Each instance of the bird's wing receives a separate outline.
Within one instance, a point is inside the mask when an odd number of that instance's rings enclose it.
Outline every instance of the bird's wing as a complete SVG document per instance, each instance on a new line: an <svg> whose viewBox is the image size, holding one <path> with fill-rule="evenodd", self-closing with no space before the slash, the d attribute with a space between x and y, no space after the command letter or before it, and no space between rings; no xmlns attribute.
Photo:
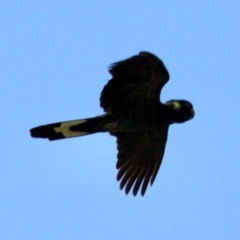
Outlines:
<svg viewBox="0 0 240 240"><path fill-rule="evenodd" d="M167 142L168 126L164 126L160 129L152 129L145 132L134 133L117 133L116 136L117 137L118 153L117 170L118 168L117 181L121 180L120 187L121 189L125 187L126 194L128 194L134 184L133 190L133 194L136 195L141 185L141 194L144 195L150 180L151 186L155 179L161 164L163 158L166 142Z"/></svg>
<svg viewBox="0 0 240 240"><path fill-rule="evenodd" d="M125 107L133 107L140 106L148 101L159 101L159 97L161 90L166 82L169 80L169 74L163 63L159 58L152 54L147 52L140 52L139 54L125 60L115 63L111 65L109 71L112 75L112 79L106 84L102 91L100 99L100 104L105 112L109 112Z"/></svg>

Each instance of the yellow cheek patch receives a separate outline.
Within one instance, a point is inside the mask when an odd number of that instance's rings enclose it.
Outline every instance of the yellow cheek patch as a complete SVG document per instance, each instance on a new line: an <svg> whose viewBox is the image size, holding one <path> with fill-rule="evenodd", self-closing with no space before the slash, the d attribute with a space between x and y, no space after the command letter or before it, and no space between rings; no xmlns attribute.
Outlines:
<svg viewBox="0 0 240 240"><path fill-rule="evenodd" d="M179 103L175 101L172 103L174 110L179 110L181 107L180 103Z"/></svg>

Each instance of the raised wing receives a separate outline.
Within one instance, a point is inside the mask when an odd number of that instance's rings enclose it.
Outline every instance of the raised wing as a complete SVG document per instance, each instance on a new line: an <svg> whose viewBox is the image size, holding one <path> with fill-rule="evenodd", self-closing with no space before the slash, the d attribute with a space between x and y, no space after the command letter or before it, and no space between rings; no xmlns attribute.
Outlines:
<svg viewBox="0 0 240 240"><path fill-rule="evenodd" d="M117 140L118 150L118 154L117 169L119 170L117 176L117 181L121 180L120 187L122 190L125 186L125 193L128 194L134 184L133 190L133 194L136 195L141 185L141 194L144 195L146 190L149 183L152 185L155 179L161 164L163 158L166 142L167 140L168 126L165 126L158 130L154 129L148 130L150 131L131 134L132 133L120 133L116 134Z"/></svg>
<svg viewBox="0 0 240 240"><path fill-rule="evenodd" d="M101 94L100 100L100 104L103 108L105 112L109 112L123 108L128 107L133 107L140 106L148 101L159 101L159 97L161 90L165 83L169 80L169 76L168 72L163 63L159 58L152 54L147 52L140 52L139 54L132 57L123 61L118 62L111 65L109 71L113 77L107 84L104 88Z"/></svg>

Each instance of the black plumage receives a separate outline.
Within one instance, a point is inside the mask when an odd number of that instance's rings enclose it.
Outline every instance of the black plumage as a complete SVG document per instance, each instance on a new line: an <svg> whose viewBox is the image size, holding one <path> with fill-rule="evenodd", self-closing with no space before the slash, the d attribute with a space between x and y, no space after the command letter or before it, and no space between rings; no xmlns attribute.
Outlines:
<svg viewBox="0 0 240 240"><path fill-rule="evenodd" d="M154 182L162 161L167 140L169 126L174 123L182 123L193 118L194 114L193 106L190 102L183 100L170 100L164 104L160 102L159 96L164 85L169 79L169 74L163 63L159 58L152 54L147 52L140 52L139 54L125 60L115 63L110 66L109 71L112 77L103 89L100 98L100 104L106 113L97 117L50 124L37 127L30 130L32 137L48 138L50 140L54 140L80 136L100 132L108 132L117 138L117 145L118 153L116 166L118 170L117 179L120 183L120 189L124 188L127 195L132 188L135 196L141 187L141 194L144 195L148 185Z"/></svg>

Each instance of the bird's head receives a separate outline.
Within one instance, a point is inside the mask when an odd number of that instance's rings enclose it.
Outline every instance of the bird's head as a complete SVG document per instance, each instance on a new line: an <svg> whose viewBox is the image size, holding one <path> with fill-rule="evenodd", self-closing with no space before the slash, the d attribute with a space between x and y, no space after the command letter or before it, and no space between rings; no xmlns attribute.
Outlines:
<svg viewBox="0 0 240 240"><path fill-rule="evenodd" d="M193 106L190 102L183 100L171 100L166 102L166 106L168 106L169 107L172 120L173 123L182 123L189 120L193 118L195 114L193 107Z"/></svg>

